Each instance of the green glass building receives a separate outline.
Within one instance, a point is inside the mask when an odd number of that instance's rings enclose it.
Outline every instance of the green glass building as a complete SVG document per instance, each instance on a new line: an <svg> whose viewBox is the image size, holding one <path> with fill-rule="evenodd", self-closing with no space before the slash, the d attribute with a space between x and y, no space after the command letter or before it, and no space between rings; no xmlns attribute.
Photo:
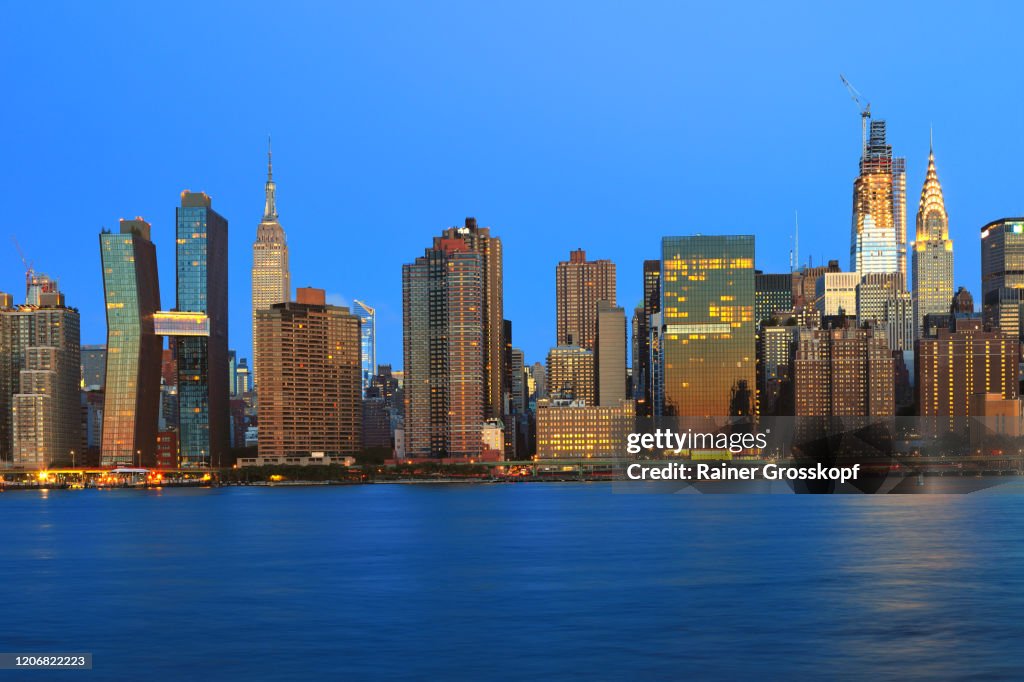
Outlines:
<svg viewBox="0 0 1024 682"><path fill-rule="evenodd" d="M666 416L717 417L751 413L754 405L738 406L736 396L752 395L755 385L755 305L754 236L688 236L662 238L661 305L663 328L662 354L663 412Z"/></svg>
<svg viewBox="0 0 1024 682"><path fill-rule="evenodd" d="M150 238L150 224L141 218L133 220L121 220L119 233L104 232L100 236L100 245L107 319L107 343L101 461L104 466L129 465L150 466L154 464L160 400L160 374L163 339L154 332L154 314L159 308L160 297L155 247Z"/></svg>

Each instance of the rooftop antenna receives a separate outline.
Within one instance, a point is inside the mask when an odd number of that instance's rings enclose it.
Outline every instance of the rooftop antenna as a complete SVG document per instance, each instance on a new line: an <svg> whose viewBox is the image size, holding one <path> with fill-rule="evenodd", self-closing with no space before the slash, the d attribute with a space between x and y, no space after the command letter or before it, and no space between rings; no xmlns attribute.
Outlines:
<svg viewBox="0 0 1024 682"><path fill-rule="evenodd" d="M797 270L800 266L799 255L799 225L798 210L794 210L795 218L795 249L794 258Z"/></svg>

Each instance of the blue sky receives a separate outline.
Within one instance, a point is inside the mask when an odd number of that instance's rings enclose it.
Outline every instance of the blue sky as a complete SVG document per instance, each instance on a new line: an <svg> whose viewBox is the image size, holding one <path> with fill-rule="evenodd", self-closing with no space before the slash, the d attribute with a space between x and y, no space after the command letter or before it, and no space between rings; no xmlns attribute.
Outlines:
<svg viewBox="0 0 1024 682"><path fill-rule="evenodd" d="M106 341L97 233L123 217L143 216L153 224L165 308L173 305L174 210L182 188L206 191L230 224L231 346L248 356L251 245L262 210L266 136L273 134L279 212L290 242L293 286L320 286L342 301L358 298L378 307L378 360L401 366L401 264L418 256L435 233L472 215L504 239L506 311L529 362L541 360L554 339L554 266L574 248L617 262L620 304L630 308L641 299L642 260L658 256L661 235L750 232L757 236L757 267L767 271L787 271L794 210L800 213L802 257L848 259L852 187L859 149L860 118L837 76L843 71L886 120L896 153L907 156L911 226L926 166L929 124L934 126L937 161L955 241L956 283L979 292L979 226L998 217L1024 214L1024 60L1019 33L1024 11L1012 3L893 3L879 10L877 28L861 3L625 3L621 2L455 3L65 3L8 3L0 30L3 144L0 159L6 233L15 234L37 269L59 278L70 303L81 309L83 344ZM23 297L23 269L8 234L0 234L0 288Z"/></svg>

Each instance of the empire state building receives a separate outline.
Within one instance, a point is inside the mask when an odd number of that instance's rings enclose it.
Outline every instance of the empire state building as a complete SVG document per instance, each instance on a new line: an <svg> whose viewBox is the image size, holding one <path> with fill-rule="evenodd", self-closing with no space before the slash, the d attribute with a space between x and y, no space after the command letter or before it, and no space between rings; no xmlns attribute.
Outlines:
<svg viewBox="0 0 1024 682"><path fill-rule="evenodd" d="M268 173L265 189L265 207L263 217L257 228L257 236L253 246L252 287L253 360L252 373L254 386L258 384L260 354L257 347L256 322L256 311L270 308L274 304L289 301L291 296L289 266L289 256L285 233L278 220L275 198L276 187L272 174L272 153L268 145Z"/></svg>

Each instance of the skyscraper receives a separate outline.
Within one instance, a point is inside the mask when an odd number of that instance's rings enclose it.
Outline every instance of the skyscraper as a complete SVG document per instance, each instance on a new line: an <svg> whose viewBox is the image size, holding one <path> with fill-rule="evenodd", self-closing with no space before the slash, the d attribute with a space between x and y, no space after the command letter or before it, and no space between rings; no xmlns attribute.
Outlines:
<svg viewBox="0 0 1024 682"><path fill-rule="evenodd" d="M480 255L483 269L483 342L485 397L484 408L486 417L500 419L502 415L504 386L506 374L504 366L505 359L503 299L503 252L500 238L491 236L490 227L479 227L476 218L466 217L464 226L445 229L441 236L434 238L435 245L444 239L456 239L463 242L468 249Z"/></svg>
<svg viewBox="0 0 1024 682"><path fill-rule="evenodd" d="M361 379L363 396L366 397L366 390L370 387L377 370L375 337L376 333L375 309L360 300L354 300L356 314L359 316L361 324Z"/></svg>
<svg viewBox="0 0 1024 682"><path fill-rule="evenodd" d="M661 260L645 260L643 267L643 294L642 313L636 326L635 333L637 338L635 355L633 359L633 377L636 399L636 412L639 417L653 416L653 394L654 386L651 362L651 317L661 311Z"/></svg>
<svg viewBox="0 0 1024 682"><path fill-rule="evenodd" d="M176 255L176 312L158 315L158 332L175 337L177 355L180 455L182 466L221 466L229 462L228 355L228 221L213 210L210 197L204 193L182 192L181 204L176 213L177 250Z"/></svg>
<svg viewBox="0 0 1024 682"><path fill-rule="evenodd" d="M405 387L405 452L408 457L472 457L482 451L482 432L491 385L487 381L487 361L500 368L502 361L493 359L484 341L488 333L485 286L485 253L471 247L472 242L458 237L458 231L447 232L412 263L403 265L403 332ZM500 391L502 375L494 376ZM503 321L499 315L497 323L500 330ZM495 348L500 358L503 349Z"/></svg>
<svg viewBox="0 0 1024 682"><path fill-rule="evenodd" d="M861 274L899 272L906 274L905 191L905 159L893 157L891 147L886 141L886 121L870 121L870 137L865 143L859 165L860 173L854 184L852 225L851 232L851 269Z"/></svg>
<svg viewBox="0 0 1024 682"><path fill-rule="evenodd" d="M556 345L577 345L588 350L593 350L597 331L597 303L605 300L614 306L616 302L616 271L614 263L608 260L587 261L585 250L579 249L571 252L569 261L562 261L556 267Z"/></svg>
<svg viewBox="0 0 1024 682"><path fill-rule="evenodd" d="M768 274L757 271L755 275L755 323L759 326L764 322L770 319L775 312L792 309L793 305L792 280L792 275L788 273L776 274Z"/></svg>
<svg viewBox="0 0 1024 682"><path fill-rule="evenodd" d="M258 370L255 327L256 312L277 303L290 301L291 297L289 254L285 233L279 222L276 207L276 186L272 174L272 155L268 146L268 156L267 179L265 186L265 207L263 217L257 228L257 236L253 246L252 285L253 361L252 371L254 386L258 381Z"/></svg>
<svg viewBox="0 0 1024 682"><path fill-rule="evenodd" d="M913 296L915 331L918 336L923 336L925 314L948 314L953 294L954 261L953 254L953 243L949 237L949 227L942 189L938 179L933 150L930 148L927 172L921 195L916 221L916 235L912 248Z"/></svg>
<svg viewBox="0 0 1024 682"><path fill-rule="evenodd" d="M597 406L615 406L627 398L626 389L626 321L624 309L605 301L600 301L597 305L595 348L594 354L595 374L597 385Z"/></svg>
<svg viewBox="0 0 1024 682"><path fill-rule="evenodd" d="M664 411L666 415L710 417L723 417L730 415L730 400L733 390L744 382L747 387L755 387L754 236L689 236L662 238L662 292L663 338L662 342Z"/></svg>
<svg viewBox="0 0 1024 682"><path fill-rule="evenodd" d="M258 357L255 365L263 367L259 398L259 455L276 457L306 455L316 452L331 454L350 454L360 450L362 409L360 367L360 319L346 308L327 304L324 289L298 288L295 302L278 303L257 312Z"/></svg>
<svg viewBox="0 0 1024 682"><path fill-rule="evenodd" d="M1024 314L1021 309L1024 304L1024 218L1004 218L985 225L981 232L982 300L985 323L1024 339Z"/></svg>
<svg viewBox="0 0 1024 682"><path fill-rule="evenodd" d="M99 236L107 316L107 354L101 459L102 465L154 465L161 392L160 386L163 339L154 332L154 316L161 306L155 246L150 238L151 225L140 217L133 220L121 220L119 233L104 232Z"/></svg>

